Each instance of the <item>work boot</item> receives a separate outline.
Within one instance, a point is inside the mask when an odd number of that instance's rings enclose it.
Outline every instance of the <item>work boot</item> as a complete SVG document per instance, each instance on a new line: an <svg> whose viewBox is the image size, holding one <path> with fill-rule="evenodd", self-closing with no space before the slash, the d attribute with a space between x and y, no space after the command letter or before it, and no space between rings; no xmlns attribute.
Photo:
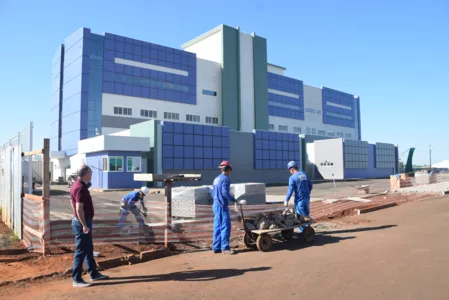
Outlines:
<svg viewBox="0 0 449 300"><path fill-rule="evenodd" d="M235 251L229 249L227 250L222 250L222 252L223 254L232 255L236 254Z"/></svg>

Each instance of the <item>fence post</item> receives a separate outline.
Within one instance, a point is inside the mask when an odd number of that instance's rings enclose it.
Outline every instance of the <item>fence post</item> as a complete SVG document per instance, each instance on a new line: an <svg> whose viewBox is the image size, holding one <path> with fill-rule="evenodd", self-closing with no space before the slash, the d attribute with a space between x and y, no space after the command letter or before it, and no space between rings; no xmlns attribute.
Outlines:
<svg viewBox="0 0 449 300"><path fill-rule="evenodd" d="M28 159L28 194L32 194L33 192L33 167L32 169L33 158L31 155ZM30 122L29 129L29 147L27 151L33 151L33 122ZM24 149L21 150L24 151Z"/></svg>
<svg viewBox="0 0 449 300"><path fill-rule="evenodd" d="M17 221L20 217L20 221L21 223L22 213L21 201L15 201L21 198L22 189L21 182L22 176L22 172L21 159L22 161L21 152L21 139L20 137L22 133L18 132L17 139L17 146L16 151L13 152L17 155L17 161L14 162L15 168L13 168L13 173L16 179L14 183L13 196L13 223L14 233L18 235L19 239L22 239L21 228L19 229L19 225ZM18 196L17 193L21 193Z"/></svg>
<svg viewBox="0 0 449 300"><path fill-rule="evenodd" d="M166 204L165 213L165 229L164 246L168 248L168 233L170 227L171 229L171 221L172 215L171 211L172 197L171 193L172 191L172 182L170 179L166 179L165 182L165 200Z"/></svg>
<svg viewBox="0 0 449 300"><path fill-rule="evenodd" d="M50 242L50 205L49 201L50 197L50 172L49 165L50 155L49 151L50 147L50 141L48 138L44 140L43 150L42 171L42 183L43 217L43 253L45 257L47 249L47 246Z"/></svg>

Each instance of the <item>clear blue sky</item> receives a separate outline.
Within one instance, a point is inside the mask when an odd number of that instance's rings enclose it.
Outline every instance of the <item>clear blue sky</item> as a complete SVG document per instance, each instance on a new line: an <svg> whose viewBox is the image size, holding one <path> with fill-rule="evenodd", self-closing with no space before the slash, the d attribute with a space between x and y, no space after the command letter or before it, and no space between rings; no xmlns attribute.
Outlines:
<svg viewBox="0 0 449 300"><path fill-rule="evenodd" d="M447 134L449 121L449 2L444 0L412 1L377 0L373 1L350 0L330 1L246 1L226 0L214 5L212 1L98 1L31 1L0 0L0 123L3 128L0 132L1 144L26 126L30 120L35 121L35 141L49 136L51 71L51 61L56 48L67 36L81 27L91 28L94 33L109 32L179 48L181 44L220 24L240 27L242 31L253 32L268 39L268 61L288 68L286 75L303 80L305 84L329 87L361 96L362 124L362 139L399 144L401 152L412 146L417 147L415 163L428 163L428 145L433 144L433 162L449 158L449 141Z"/></svg>

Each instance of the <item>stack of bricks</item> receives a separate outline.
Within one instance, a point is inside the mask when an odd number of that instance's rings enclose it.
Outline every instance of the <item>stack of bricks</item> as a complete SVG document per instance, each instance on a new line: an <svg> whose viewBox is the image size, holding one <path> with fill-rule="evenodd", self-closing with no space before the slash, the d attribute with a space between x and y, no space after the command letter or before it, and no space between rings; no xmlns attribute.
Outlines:
<svg viewBox="0 0 449 300"><path fill-rule="evenodd" d="M241 184L235 184L231 185L231 194L233 194L237 200L246 200L248 205L262 204L266 204L266 200L265 183L243 183Z"/></svg>
<svg viewBox="0 0 449 300"><path fill-rule="evenodd" d="M413 184L411 178L404 173L401 174L400 173L398 178L397 175L391 175L390 178L390 189L392 190L396 190L402 188L410 187L414 185Z"/></svg>
<svg viewBox="0 0 449 300"><path fill-rule="evenodd" d="M172 216L178 218L195 218L200 215L204 215L204 211L200 213L197 209L197 205L213 205L213 200L211 194L212 186L201 186L197 187L175 187L172 191ZM248 205L266 204L265 183L243 183L241 184L232 184L230 190L231 194L238 200L246 200ZM211 210L211 217L212 215L212 208Z"/></svg>
<svg viewBox="0 0 449 300"><path fill-rule="evenodd" d="M196 205L207 205L212 204L212 199L209 186L202 186L198 187L177 187L173 188L172 193L172 216L179 218L195 218L198 214L196 210Z"/></svg>

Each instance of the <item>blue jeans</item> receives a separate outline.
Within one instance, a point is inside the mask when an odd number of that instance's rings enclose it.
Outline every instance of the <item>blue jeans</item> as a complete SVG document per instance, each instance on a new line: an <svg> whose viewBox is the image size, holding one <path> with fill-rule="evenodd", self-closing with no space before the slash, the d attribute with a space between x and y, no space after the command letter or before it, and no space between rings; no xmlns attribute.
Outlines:
<svg viewBox="0 0 449 300"><path fill-rule="evenodd" d="M90 274L91 277L95 276L97 272L97 266L93 254L92 226L92 220L86 220L87 225L90 229L88 234L84 234L82 224L77 218L72 218L72 228L75 235L75 239L76 247L74 255L74 261L73 266L72 277L74 281L78 282L82 280L83 262L85 260L87 270Z"/></svg>
<svg viewBox="0 0 449 300"><path fill-rule="evenodd" d="M121 214L119 220L119 225L120 227L123 226L123 225L126 220L127 216L129 212L133 213L136 219L140 226L144 226L145 224L141 216L140 210L139 209L136 205L131 203L132 204L128 204L128 209L125 208L121 209Z"/></svg>
<svg viewBox="0 0 449 300"><path fill-rule="evenodd" d="M213 206L214 216L214 225L213 248L214 251L225 250L230 250L229 242L230 238L231 230L231 220L229 211L228 207L222 207L218 205L214 204Z"/></svg>

